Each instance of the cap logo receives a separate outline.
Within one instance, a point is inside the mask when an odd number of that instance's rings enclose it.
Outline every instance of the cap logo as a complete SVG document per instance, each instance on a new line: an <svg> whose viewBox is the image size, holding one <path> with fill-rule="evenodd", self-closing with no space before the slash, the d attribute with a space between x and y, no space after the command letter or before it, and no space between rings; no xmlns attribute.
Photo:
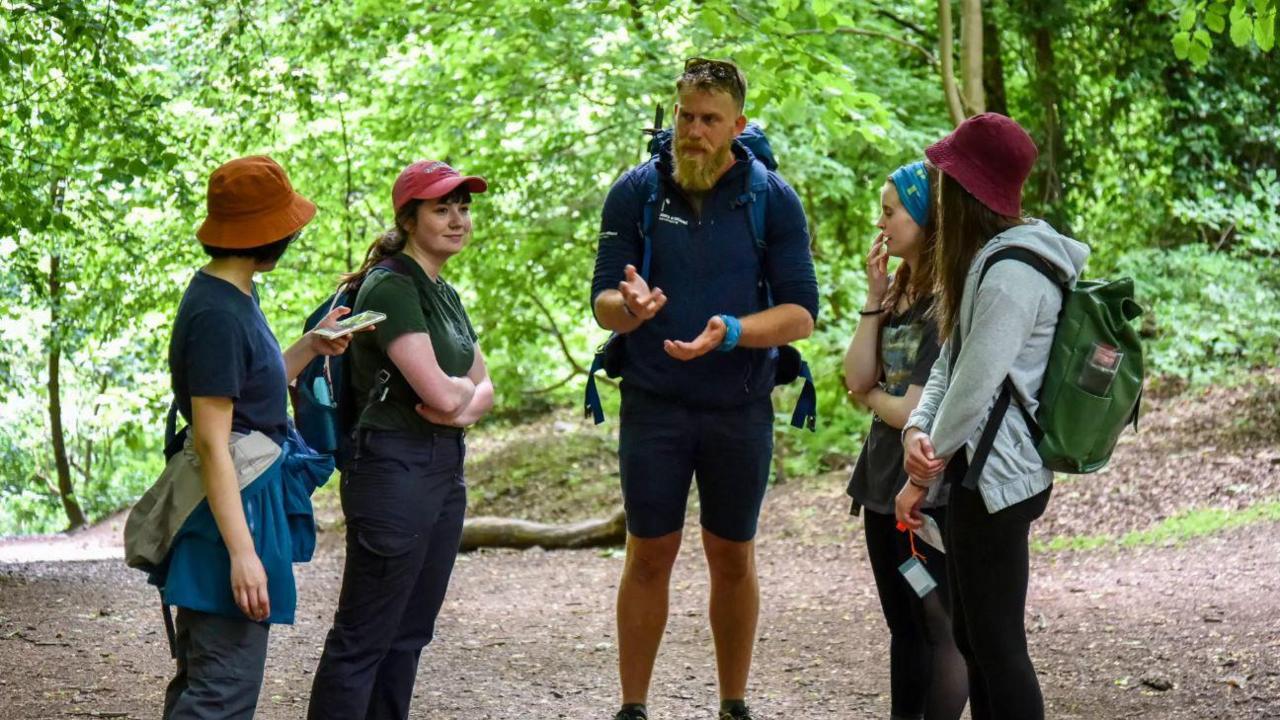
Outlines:
<svg viewBox="0 0 1280 720"><path fill-rule="evenodd" d="M446 163L439 161L434 161L424 166L421 170L422 174L427 175L433 174L438 170L448 167Z"/></svg>

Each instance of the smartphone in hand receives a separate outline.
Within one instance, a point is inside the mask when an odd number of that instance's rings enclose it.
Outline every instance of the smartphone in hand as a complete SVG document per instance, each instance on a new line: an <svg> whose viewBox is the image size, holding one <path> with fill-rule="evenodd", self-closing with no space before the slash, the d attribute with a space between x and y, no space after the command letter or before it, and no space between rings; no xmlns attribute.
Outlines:
<svg viewBox="0 0 1280 720"><path fill-rule="evenodd" d="M382 313L374 311L366 311L358 314L349 316L337 322L337 326L333 328L315 328L312 332L327 339L334 339L340 337L385 320L387 316Z"/></svg>

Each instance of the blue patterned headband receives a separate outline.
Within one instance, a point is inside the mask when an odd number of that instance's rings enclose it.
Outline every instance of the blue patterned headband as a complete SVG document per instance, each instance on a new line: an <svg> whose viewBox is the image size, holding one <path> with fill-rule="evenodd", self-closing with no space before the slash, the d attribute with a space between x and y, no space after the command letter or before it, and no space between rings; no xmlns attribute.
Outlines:
<svg viewBox="0 0 1280 720"><path fill-rule="evenodd" d="M927 227L930 198L930 192L927 171L923 162L919 161L901 167L894 171L890 177L897 189L901 203L916 223L922 228Z"/></svg>

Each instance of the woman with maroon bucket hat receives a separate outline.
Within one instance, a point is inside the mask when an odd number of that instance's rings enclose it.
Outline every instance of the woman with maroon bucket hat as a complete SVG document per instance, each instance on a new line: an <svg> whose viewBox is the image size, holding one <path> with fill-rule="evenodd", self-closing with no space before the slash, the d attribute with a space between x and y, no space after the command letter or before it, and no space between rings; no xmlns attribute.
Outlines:
<svg viewBox="0 0 1280 720"><path fill-rule="evenodd" d="M1085 245L1060 234L1043 221L1022 217L1021 192L1038 153L1032 140L1016 122L999 114L987 113L966 120L954 132L925 151L929 160L941 170L935 267L938 278L934 309L941 337L946 338L917 407L908 418L903 435L907 482L895 501L898 520L913 528L922 526L920 506L932 484L946 481L950 490L945 541L955 640L969 668L971 714L974 719L1036 720L1044 717L1043 699L1027 649L1024 617L1029 568L1028 539L1030 524L1046 510L1054 474L1043 466L1023 412L1007 412L989 443L981 443L993 403L1007 383L1027 416L1034 416L1062 301L1061 283L1074 285L1090 252ZM996 253L1017 248L1028 262L1008 260L987 265Z"/></svg>
<svg viewBox="0 0 1280 720"><path fill-rule="evenodd" d="M420 653L433 637L435 620L443 602L460 541L466 502L464 474L464 430L492 409L493 389L474 330L457 293L441 276L445 263L465 247L472 233L471 195L488 189L484 178L461 175L443 162L421 161L404 168L393 188L395 226L372 243L362 267L345 280L360 285L353 309L386 314L374 333L354 339L348 359L352 397L357 401L357 418L340 485L346 528L346 557L338 607L314 679L308 714L312 720L402 720L408 716Z"/></svg>
<svg viewBox="0 0 1280 720"><path fill-rule="evenodd" d="M164 604L179 607L170 639L178 670L167 688L162 717L166 720L245 720L253 717L262 682L270 624L293 623L296 601L292 562L308 559L315 540L309 505L290 504L298 489L304 498L332 472L332 461L308 454L290 434L286 386L317 354L334 355L344 352L351 338L326 339L310 332L282 352L259 306L255 273L271 271L317 210L314 204L294 191L284 170L268 156L235 159L219 167L208 180L207 216L196 235L211 260L193 275L179 305L167 354L176 409L190 424L183 443L165 451L197 467L205 498L181 523L161 568L153 571L151 581L160 586ZM339 306L319 324L330 328L350 310ZM298 467L312 466L311 485L299 485ZM267 459L252 470L246 456Z"/></svg>

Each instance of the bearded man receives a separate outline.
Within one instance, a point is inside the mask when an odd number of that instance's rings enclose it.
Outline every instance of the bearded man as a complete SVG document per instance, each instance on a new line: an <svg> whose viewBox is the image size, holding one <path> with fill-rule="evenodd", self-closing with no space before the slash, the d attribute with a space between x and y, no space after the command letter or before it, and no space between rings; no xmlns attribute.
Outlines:
<svg viewBox="0 0 1280 720"><path fill-rule="evenodd" d="M628 532L626 559L616 601L622 705L614 720L646 720L650 678L667 619L670 574L681 542L687 497L696 475L700 504L701 537L710 575L709 616L717 662L721 720L750 720L745 697L760 604L753 540L771 466L774 416L771 400L778 354L771 349L811 335L817 314L817 289L804 210L796 194L774 171L768 171L764 198L752 198L748 181L758 160L736 137L745 129L746 80L734 63L693 58L677 81L674 137L649 161L627 172L614 184L605 202L592 290L593 309L599 325L625 336L619 457ZM763 251L755 240L750 208L750 202L766 202ZM647 204L654 204L647 258L642 217Z"/></svg>

